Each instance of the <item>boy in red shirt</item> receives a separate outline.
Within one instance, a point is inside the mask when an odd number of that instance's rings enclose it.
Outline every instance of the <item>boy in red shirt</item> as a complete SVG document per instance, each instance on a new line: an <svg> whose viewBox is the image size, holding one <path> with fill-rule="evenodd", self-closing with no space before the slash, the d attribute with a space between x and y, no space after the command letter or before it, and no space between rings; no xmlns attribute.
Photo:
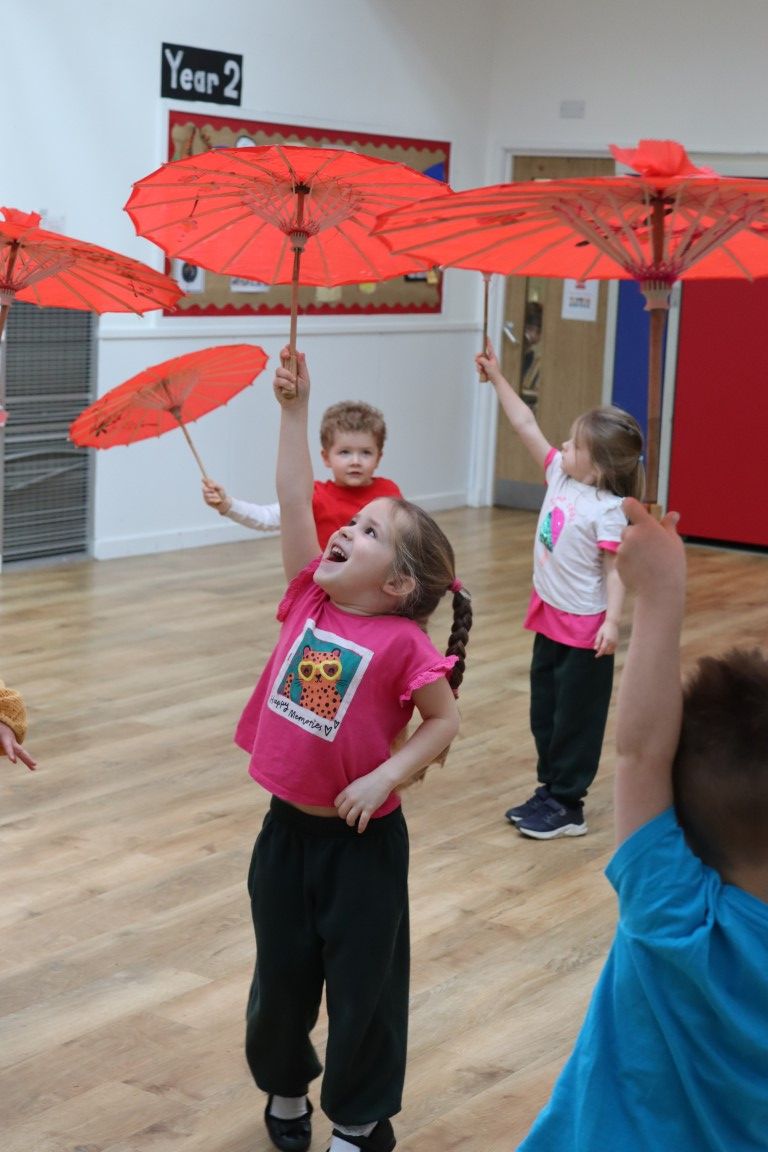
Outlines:
<svg viewBox="0 0 768 1152"><path fill-rule="evenodd" d="M331 406L323 414L320 431L322 460L332 472L333 480L314 482L313 511L320 548L324 548L331 534L348 521L365 505L380 497L401 497L400 488L391 480L373 475L380 462L386 437L386 427L382 413L364 402L344 401ZM265 505L251 504L229 496L223 487L209 478L203 478L203 498L208 505L242 526L263 531L280 529L279 504Z"/></svg>

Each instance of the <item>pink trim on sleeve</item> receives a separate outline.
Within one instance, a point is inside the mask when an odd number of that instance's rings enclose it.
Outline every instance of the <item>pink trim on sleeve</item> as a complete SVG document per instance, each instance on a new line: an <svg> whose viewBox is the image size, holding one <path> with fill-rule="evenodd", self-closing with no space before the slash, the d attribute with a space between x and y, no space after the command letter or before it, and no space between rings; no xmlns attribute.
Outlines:
<svg viewBox="0 0 768 1152"><path fill-rule="evenodd" d="M546 472L553 459L557 454L559 450L555 447L551 445L549 452L548 452L544 462L544 471Z"/></svg>
<svg viewBox="0 0 768 1152"><path fill-rule="evenodd" d="M409 683L398 699L401 705L410 701L414 692L438 680L442 676L447 676L458 661L458 656L455 655L441 658L428 668L416 674Z"/></svg>
<svg viewBox="0 0 768 1152"><path fill-rule="evenodd" d="M606 540L598 540L598 547L606 551L615 552L617 551L620 545L620 541Z"/></svg>
<svg viewBox="0 0 768 1152"><path fill-rule="evenodd" d="M312 577L320 562L321 555L314 559L291 580L278 606L276 616L278 621L283 622L300 593L312 582Z"/></svg>

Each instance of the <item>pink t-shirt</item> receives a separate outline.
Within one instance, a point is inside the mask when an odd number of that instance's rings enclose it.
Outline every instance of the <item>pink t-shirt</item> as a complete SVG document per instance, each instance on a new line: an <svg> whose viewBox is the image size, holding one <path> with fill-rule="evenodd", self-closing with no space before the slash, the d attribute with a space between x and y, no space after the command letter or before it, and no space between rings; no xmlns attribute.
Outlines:
<svg viewBox="0 0 768 1152"><path fill-rule="evenodd" d="M313 579L319 557L293 579L276 613L282 625L277 644L243 712L235 734L235 742L251 756L249 774L269 792L290 803L329 807L345 786L388 759L392 743L411 718L414 708L412 692L448 674L458 658L442 656L415 621L392 615L360 616L339 610ZM399 806L399 796L393 792L374 816L382 816Z"/></svg>

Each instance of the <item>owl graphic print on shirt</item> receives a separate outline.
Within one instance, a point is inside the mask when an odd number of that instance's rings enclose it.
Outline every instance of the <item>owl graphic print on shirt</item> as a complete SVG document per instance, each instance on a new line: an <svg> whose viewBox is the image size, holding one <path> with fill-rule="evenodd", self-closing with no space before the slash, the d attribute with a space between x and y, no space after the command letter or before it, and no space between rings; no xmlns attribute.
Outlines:
<svg viewBox="0 0 768 1152"><path fill-rule="evenodd" d="M279 670L268 697L267 704L270 709L284 716L287 720L327 741L334 740L373 655L371 650L316 626L314 620L308 619Z"/></svg>

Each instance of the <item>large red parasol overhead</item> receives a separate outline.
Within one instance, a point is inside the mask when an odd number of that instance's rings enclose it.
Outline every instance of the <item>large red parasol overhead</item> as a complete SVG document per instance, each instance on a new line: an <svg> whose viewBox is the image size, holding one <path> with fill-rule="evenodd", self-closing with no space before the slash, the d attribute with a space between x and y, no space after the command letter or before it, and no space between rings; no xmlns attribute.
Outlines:
<svg viewBox="0 0 768 1152"><path fill-rule="evenodd" d="M0 208L4 220L0 221L0 335L3 330L10 305L16 299L42 306L98 312L131 312L140 314L153 309L172 308L183 294L175 281L140 262L95 245L40 228L41 215L34 213L26 213L10 208Z"/></svg>
<svg viewBox="0 0 768 1152"><path fill-rule="evenodd" d="M292 359L295 353L299 285L329 286L379 281L430 267L421 259L408 254L394 256L382 240L369 234L378 215L426 197L439 199L450 194L450 187L403 164L340 149L282 145L217 149L166 164L135 184L126 208L139 234L153 241L169 255L218 273L292 286L290 344Z"/></svg>
<svg viewBox="0 0 768 1152"><path fill-rule="evenodd" d="M205 478L206 472L185 425L227 402L254 381L266 365L268 358L262 348L247 343L206 348L153 365L106 393L81 413L70 427L70 439L79 446L103 448L130 444L180 427Z"/></svg>
<svg viewBox="0 0 768 1152"><path fill-rule="evenodd" d="M590 279L635 279L651 312L648 402L647 501L657 502L660 427L663 333L671 288L677 280L768 276L768 180L726 177L692 164L683 147L675 141L641 140L637 149L610 148L616 160L633 169L636 175L519 182L474 189L452 195L448 201L426 201L382 216L375 230L396 253L408 252L447 266L491 269L503 274Z"/></svg>

